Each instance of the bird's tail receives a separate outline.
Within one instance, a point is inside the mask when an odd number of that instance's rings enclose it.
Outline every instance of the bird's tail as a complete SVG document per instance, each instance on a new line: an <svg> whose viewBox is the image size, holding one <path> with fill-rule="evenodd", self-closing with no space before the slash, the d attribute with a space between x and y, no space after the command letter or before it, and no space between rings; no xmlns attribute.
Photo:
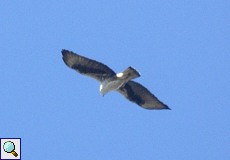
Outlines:
<svg viewBox="0 0 230 160"><path fill-rule="evenodd" d="M125 79L127 82L131 80L132 79L139 77L140 77L140 73L135 69L131 67L128 67L127 69L122 72L117 74L117 77L121 79Z"/></svg>

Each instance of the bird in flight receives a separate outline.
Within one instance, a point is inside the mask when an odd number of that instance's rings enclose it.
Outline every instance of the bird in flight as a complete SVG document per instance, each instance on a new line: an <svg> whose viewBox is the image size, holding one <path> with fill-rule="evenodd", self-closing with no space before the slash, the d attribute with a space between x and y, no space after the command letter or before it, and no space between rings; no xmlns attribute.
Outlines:
<svg viewBox="0 0 230 160"><path fill-rule="evenodd" d="M103 96L110 91L114 90L119 92L129 100L146 109L170 109L167 105L162 102L156 97L146 88L140 84L132 80L140 76L139 72L132 67L128 67L127 69L120 73L116 73L106 65L94 60L85 57L68 50L63 49L62 51L63 59L64 63L69 67L75 70L81 74L89 76L95 79L100 82L100 91Z"/></svg>

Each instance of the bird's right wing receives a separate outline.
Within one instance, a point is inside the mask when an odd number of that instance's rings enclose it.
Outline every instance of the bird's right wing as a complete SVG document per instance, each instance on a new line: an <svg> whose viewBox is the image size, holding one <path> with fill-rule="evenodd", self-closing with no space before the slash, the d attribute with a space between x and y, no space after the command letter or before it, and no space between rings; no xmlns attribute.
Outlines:
<svg viewBox="0 0 230 160"><path fill-rule="evenodd" d="M136 82L133 81L129 81L122 87L117 90L119 92L123 95L129 100L133 102L146 109L170 109L169 107L159 100L146 88L140 84Z"/></svg>
<svg viewBox="0 0 230 160"><path fill-rule="evenodd" d="M103 80L107 77L109 77L115 75L115 72L107 66L101 63L91 59L85 57L77 54L67 50L62 49L63 60L66 65L80 73L84 75L86 75L96 79L97 80L101 82Z"/></svg>

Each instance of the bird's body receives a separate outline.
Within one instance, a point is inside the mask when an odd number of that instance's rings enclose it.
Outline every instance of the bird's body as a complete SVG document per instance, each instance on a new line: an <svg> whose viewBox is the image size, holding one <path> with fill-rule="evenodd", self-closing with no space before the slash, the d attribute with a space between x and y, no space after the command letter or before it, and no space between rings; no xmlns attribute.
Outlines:
<svg viewBox="0 0 230 160"><path fill-rule="evenodd" d="M118 79L114 80L116 79L109 81L110 80L105 80L101 82L100 87L100 91L103 96L107 93L113 90L117 90L118 89L125 83L124 80L118 80L120 79L116 80Z"/></svg>
<svg viewBox="0 0 230 160"><path fill-rule="evenodd" d="M67 50L62 50L63 58L63 59L66 64L66 65L80 73L91 77L94 78L100 82L100 91L102 95L104 95L109 92L113 90L117 91L123 95L129 100L135 103L144 108L149 109L171 109L168 106L163 103L156 98L150 91L140 84L136 82L135 82L131 80L141 76L140 75L138 71L137 71L132 67L128 67L127 69L120 73L116 73L111 69L107 66L101 63L96 61L77 54Z"/></svg>
<svg viewBox="0 0 230 160"><path fill-rule="evenodd" d="M140 75L134 68L130 67L129 66L126 70L113 76L110 78L106 79L102 81L101 82L100 87L100 91L102 94L103 95L110 91L114 90L118 90L121 87L126 83L132 79L139 77L140 77Z"/></svg>

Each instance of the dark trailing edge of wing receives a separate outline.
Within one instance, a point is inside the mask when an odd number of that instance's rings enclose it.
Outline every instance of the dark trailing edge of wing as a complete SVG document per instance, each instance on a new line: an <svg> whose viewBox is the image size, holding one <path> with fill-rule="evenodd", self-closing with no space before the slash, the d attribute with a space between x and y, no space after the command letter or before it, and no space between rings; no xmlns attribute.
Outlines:
<svg viewBox="0 0 230 160"><path fill-rule="evenodd" d="M107 66L106 65L99 62L85 57L77 54L71 51L69 51L64 49L62 50L63 60L66 65L82 74L84 74L92 77L95 78L100 81L104 78L107 77L115 75L115 72Z"/></svg>
<svg viewBox="0 0 230 160"><path fill-rule="evenodd" d="M130 86L131 85L126 84L125 86L120 88L121 91L122 89L122 91L127 93L127 97L125 98L127 98L131 101L139 105L140 106L144 104L145 102L139 95L135 94L135 93Z"/></svg>
<svg viewBox="0 0 230 160"><path fill-rule="evenodd" d="M136 82L132 81L129 81L122 87L118 89L118 93L119 92L125 96L126 98L132 102L133 102L146 109L170 109L167 105L162 102L155 96L146 88L140 84Z"/></svg>
<svg viewBox="0 0 230 160"><path fill-rule="evenodd" d="M103 70L100 69L90 68L83 65L78 64L74 64L71 68L72 68L79 71L80 73L85 74L93 73L94 74L106 74L107 72Z"/></svg>

